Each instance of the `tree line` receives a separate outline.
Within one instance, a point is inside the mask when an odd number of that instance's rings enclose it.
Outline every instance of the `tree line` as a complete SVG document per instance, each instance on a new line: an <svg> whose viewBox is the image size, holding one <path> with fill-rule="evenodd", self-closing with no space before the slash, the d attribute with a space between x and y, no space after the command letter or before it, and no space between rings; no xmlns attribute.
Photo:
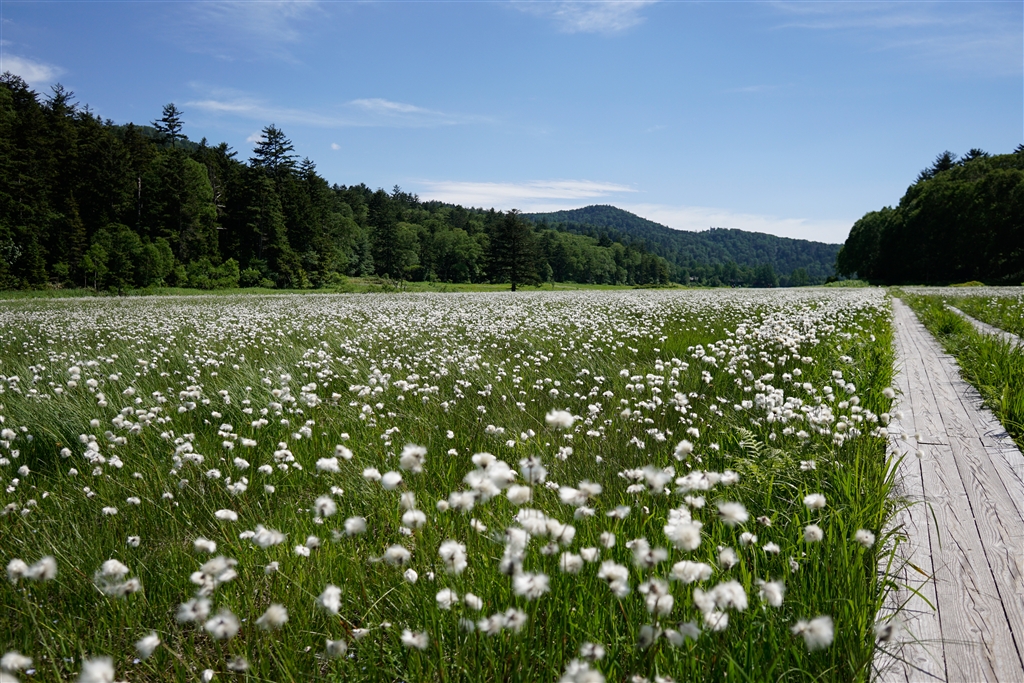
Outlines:
<svg viewBox="0 0 1024 683"><path fill-rule="evenodd" d="M730 258L706 260L701 250L668 249L649 233L533 219L516 211L502 212L422 200L396 186L389 191L328 183L308 158L299 158L290 139L274 124L265 127L247 160L226 144L189 140L183 133L183 112L170 103L150 125L120 124L101 118L59 84L46 97L34 92L18 75L0 75L0 289L87 287L103 290L174 286L206 289L240 287L313 288L339 286L350 276L376 276L398 280L480 283L538 284L551 281L602 284L661 285L676 282L717 286L778 286L812 284L821 279L821 270L801 267L778 275L768 255L759 263L738 263Z"/></svg>
<svg viewBox="0 0 1024 683"><path fill-rule="evenodd" d="M0 77L0 288L85 287L120 289L161 285L209 288L248 286L307 288L337 285L348 276L380 276L394 279L533 284L551 280L587 283L664 284L670 281L668 263L632 242L603 245L589 237L536 228L516 212L499 212L424 201L396 186L391 191L327 183L308 158L298 159L290 139L275 125L266 126L247 161L226 145L191 141L182 134L183 113L171 103L151 125L118 125L77 104L72 93L58 85L42 98L20 78L7 72Z"/></svg>
<svg viewBox="0 0 1024 683"><path fill-rule="evenodd" d="M837 270L842 274L884 284L944 284L979 280L988 284L1020 284L1024 279L1024 145L1019 145L1013 153L993 156L979 149L973 149L960 158L948 150L937 156L933 164L921 172L896 206L869 212L854 224L848 238L837 256Z"/></svg>

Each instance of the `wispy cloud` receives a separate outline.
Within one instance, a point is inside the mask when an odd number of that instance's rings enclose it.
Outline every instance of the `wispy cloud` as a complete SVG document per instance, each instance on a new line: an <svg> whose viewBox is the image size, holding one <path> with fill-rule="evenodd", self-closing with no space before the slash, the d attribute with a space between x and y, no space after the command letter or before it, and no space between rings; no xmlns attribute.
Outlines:
<svg viewBox="0 0 1024 683"><path fill-rule="evenodd" d="M644 18L640 11L650 5L655 4L659 0L513 0L513 6L523 11L553 20L562 31L569 33L597 33L610 34L620 32L643 22Z"/></svg>
<svg viewBox="0 0 1024 683"><path fill-rule="evenodd" d="M578 207L581 200L594 200L622 194L637 192L633 187L614 183L584 180L538 180L537 181L513 182L422 181L416 184L420 187L419 194L425 199L455 203L471 206L504 210L516 208L526 211L546 211Z"/></svg>
<svg viewBox="0 0 1024 683"><path fill-rule="evenodd" d="M320 110L292 108L279 106L265 100L232 90L215 89L206 91L206 97L189 101L186 105L214 115L231 116L268 123L301 125L325 128L360 127L430 127L483 122L490 121L485 117L455 114L379 98L369 98L357 99ZM194 88L202 90L201 84L192 84Z"/></svg>
<svg viewBox="0 0 1024 683"><path fill-rule="evenodd" d="M780 87L776 85L759 84L761 85L752 85L725 89L723 92L731 94L762 93L776 90Z"/></svg>
<svg viewBox="0 0 1024 683"><path fill-rule="evenodd" d="M836 32L861 40L876 50L904 50L924 65L965 73L982 73L988 75L1016 75L1022 72L1021 50L1024 45L1024 22L1020 3L1004 2L774 2L773 6L783 19L776 28Z"/></svg>
<svg viewBox="0 0 1024 683"><path fill-rule="evenodd" d="M319 30L323 24L324 3L314 0L217 0L206 2L170 3L168 19L171 26L176 28L177 37L188 49L226 60L261 58L280 59L291 62L299 62L293 52L312 31Z"/></svg>
<svg viewBox="0 0 1024 683"><path fill-rule="evenodd" d="M50 64L10 54L0 53L0 73L7 71L19 76L34 88L44 87L55 83L58 77L64 73L64 69Z"/></svg>
<svg viewBox="0 0 1024 683"><path fill-rule="evenodd" d="M625 203L618 206L648 219L676 229L694 231L706 230L712 227L721 228L736 228L748 231L767 233L787 237L833 243L840 243L845 241L854 220L789 218L770 215L745 213L719 208L692 206L677 206L658 204L633 204Z"/></svg>

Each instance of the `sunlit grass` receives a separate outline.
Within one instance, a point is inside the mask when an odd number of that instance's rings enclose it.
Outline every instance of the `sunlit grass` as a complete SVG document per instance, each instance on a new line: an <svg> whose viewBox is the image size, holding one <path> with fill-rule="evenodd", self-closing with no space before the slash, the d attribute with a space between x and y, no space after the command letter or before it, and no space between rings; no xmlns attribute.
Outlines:
<svg viewBox="0 0 1024 683"><path fill-rule="evenodd" d="M203 671L253 680L558 680L585 643L601 644L607 654L591 665L608 679L866 680L874 650L873 623L889 587L877 568L896 541L882 535L893 512L883 434L892 369L892 336L886 301L877 290L797 292L603 292L461 295L216 297L78 301L13 300L0 305L0 400L6 433L1 464L0 562L54 555L60 570L55 581L3 583L0 646L33 657L36 681L76 676L86 659L111 655L119 678L142 681L199 679ZM558 487L535 484L529 506L576 529L569 544L535 536L522 559L522 571L549 576L549 591L534 600L515 594L512 579L498 572L518 507L502 493L464 513L436 507L464 484L478 452L490 452L516 470L528 456L540 456L549 481L568 488L590 480L604 489L583 506L562 504ZM238 577L212 592L213 612L226 607L242 621L237 636L220 642L199 626L176 622L175 613L198 589L189 577L212 556L193 548L200 536L217 543L216 555L237 559ZM687 505L673 480L692 471L737 472L739 482L687 494L706 497L705 506L687 508L703 525L699 547L690 553L672 547L663 531L670 511ZM639 588L685 559L714 566L712 578L692 585L670 581L674 604L668 615L651 615ZM735 579L750 602L746 610L726 609L730 624L720 633L707 628L692 595ZM403 470L404 484L391 492L363 477L364 469L399 470L399 454L408 442L428 449L422 474ZM102 595L92 580L97 569L111 557L124 563L143 589L123 599ZM464 625L512 608L526 613L523 629L489 636ZM821 615L835 621L834 641L811 652L792 627ZM605 559L628 567L630 592L618 599L597 573ZM437 548L450 538L466 545L468 569L447 574ZM627 542L643 538L669 555L651 568L636 566ZM677 646L664 634L647 647L645 626L677 631L693 621L703 633ZM238 535L259 525L287 534L285 543L263 549ZM412 492L427 524L403 531L400 493ZM628 473L649 466L671 469L665 494ZM480 597L482 611L460 602L442 611L434 598L443 588ZM287 607L288 622L272 633L254 624L273 602ZM750 520L732 528L718 519L716 503L743 503ZM561 571L562 552L600 551L577 575ZM759 598L758 580L781 580L787 590L780 608ZM355 454L333 473L317 471L317 460L334 456L340 443ZM337 616L315 604L328 583L342 589ZM163 643L148 660L138 661L134 643L154 631ZM394 543L412 551L410 564L398 568L380 560ZM107 463L88 463L81 435L94 435ZM569 430L547 424L545 415L567 409L577 417ZM354 516L366 518L367 532L353 537L336 533ZM402 646L403 629L429 635L425 650ZM318 518L312 507L323 494L336 501L337 514ZM327 658L326 640L345 640L346 656ZM718 547L734 548L739 562L725 570ZM693 442L693 453L679 461L673 453L683 438ZM863 528L880 537L868 548L853 538ZM822 542L803 540L809 523L822 528ZM812 511L803 498L822 493L828 504ZM311 535L321 540L305 557L295 552ZM246 477L248 490L234 495L226 487ZM220 521L217 510L234 510L238 521ZM248 664L244 674L227 670L240 657ZM188 461L189 449L204 456L202 465ZM601 544L605 532L615 534L614 548ZM629 505L622 520L606 514Z"/></svg>

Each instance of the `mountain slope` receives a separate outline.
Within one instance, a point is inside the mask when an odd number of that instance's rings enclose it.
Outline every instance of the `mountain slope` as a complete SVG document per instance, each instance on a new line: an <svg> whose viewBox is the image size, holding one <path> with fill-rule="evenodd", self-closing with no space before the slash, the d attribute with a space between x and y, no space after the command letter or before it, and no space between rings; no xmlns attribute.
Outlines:
<svg viewBox="0 0 1024 683"><path fill-rule="evenodd" d="M603 234L614 240L626 239L643 242L650 251L663 257L679 268L692 268L698 265L724 264L730 262L749 267L770 263L777 273L786 274L803 267L812 281L821 281L832 274L836 255L841 245L787 238L735 229L714 229L704 232L675 230L613 206L594 205L578 209L546 213L525 214L534 223L576 233L599 237Z"/></svg>

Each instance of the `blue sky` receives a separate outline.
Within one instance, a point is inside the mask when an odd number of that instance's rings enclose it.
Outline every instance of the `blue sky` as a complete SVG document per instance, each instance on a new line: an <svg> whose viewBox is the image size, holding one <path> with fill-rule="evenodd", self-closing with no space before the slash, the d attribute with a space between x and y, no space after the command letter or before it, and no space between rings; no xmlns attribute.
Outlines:
<svg viewBox="0 0 1024 683"><path fill-rule="evenodd" d="M184 112L188 136L228 142L245 159L262 127L275 122L330 182L402 188L426 197L470 205L532 211L611 203L679 229L732 227L833 242L844 240L852 223L866 212L897 201L920 170L945 148L961 154L973 147L1004 154L1024 140L1024 5L1020 2L579 2L575 1L423 2L23 2L1 0L3 68L20 74L42 93L59 81L106 119L144 123L159 117L162 105L174 101Z"/></svg>

